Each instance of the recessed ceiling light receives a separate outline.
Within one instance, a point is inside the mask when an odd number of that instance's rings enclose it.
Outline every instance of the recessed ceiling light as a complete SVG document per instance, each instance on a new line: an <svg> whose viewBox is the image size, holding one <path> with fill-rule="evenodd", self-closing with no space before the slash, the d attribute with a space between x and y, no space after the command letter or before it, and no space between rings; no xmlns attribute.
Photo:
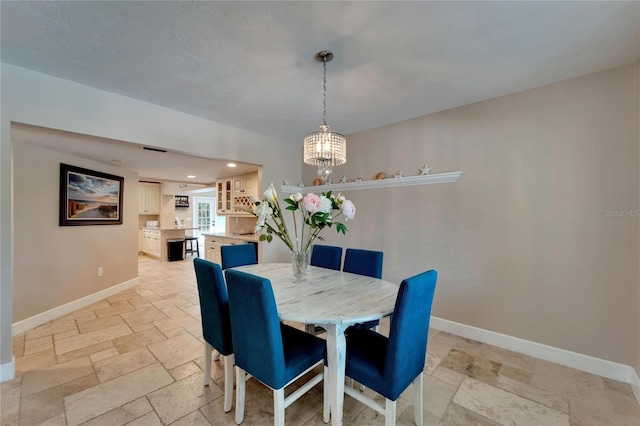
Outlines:
<svg viewBox="0 0 640 426"><path fill-rule="evenodd" d="M232 163L227 163L227 167L234 168L238 166L236 164L231 162Z"/></svg>
<svg viewBox="0 0 640 426"><path fill-rule="evenodd" d="M194 175L190 175L186 176L188 179L194 179L197 177Z"/></svg>
<svg viewBox="0 0 640 426"><path fill-rule="evenodd" d="M113 158L111 161L115 163L124 163L124 160L117 158Z"/></svg>

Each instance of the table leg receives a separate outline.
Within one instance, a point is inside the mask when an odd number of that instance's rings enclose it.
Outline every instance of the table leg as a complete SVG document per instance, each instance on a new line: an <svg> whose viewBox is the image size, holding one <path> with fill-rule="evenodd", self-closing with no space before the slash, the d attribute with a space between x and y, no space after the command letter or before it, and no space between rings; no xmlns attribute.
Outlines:
<svg viewBox="0 0 640 426"><path fill-rule="evenodd" d="M342 425L344 393L345 366L346 354L346 343L344 333L344 327L339 324L329 324L327 327L327 355L328 361L329 379L331 422L333 426L338 426Z"/></svg>

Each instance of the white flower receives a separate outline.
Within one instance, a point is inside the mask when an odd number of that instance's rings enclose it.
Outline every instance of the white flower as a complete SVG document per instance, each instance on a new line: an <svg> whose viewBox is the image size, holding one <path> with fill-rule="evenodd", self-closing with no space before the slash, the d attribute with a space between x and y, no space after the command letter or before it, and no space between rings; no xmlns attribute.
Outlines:
<svg viewBox="0 0 640 426"><path fill-rule="evenodd" d="M303 198L302 194L298 192L290 196L290 198L292 201L299 202Z"/></svg>
<svg viewBox="0 0 640 426"><path fill-rule="evenodd" d="M342 202L341 207L342 213L343 213L345 217L345 221L347 221L354 218L355 217L356 209L354 204L350 200L346 200Z"/></svg>
<svg viewBox="0 0 640 426"><path fill-rule="evenodd" d="M271 184L263 194L266 200L270 203L275 203L277 199L277 194L275 189L273 185L273 183L271 183Z"/></svg>
<svg viewBox="0 0 640 426"><path fill-rule="evenodd" d="M256 196L252 196L251 195L250 200L252 204L260 203L261 200L257 197Z"/></svg>
<svg viewBox="0 0 640 426"><path fill-rule="evenodd" d="M261 204L255 208L255 214L258 218L258 222L264 224L267 218L273 214L273 209L267 204Z"/></svg>
<svg viewBox="0 0 640 426"><path fill-rule="evenodd" d="M339 194L338 193L337 199L340 203L344 202L346 198L343 195Z"/></svg>
<svg viewBox="0 0 640 426"><path fill-rule="evenodd" d="M320 199L320 206L319 211L323 213L328 213L330 212L332 207L332 203L331 199L324 197L326 196L321 196Z"/></svg>

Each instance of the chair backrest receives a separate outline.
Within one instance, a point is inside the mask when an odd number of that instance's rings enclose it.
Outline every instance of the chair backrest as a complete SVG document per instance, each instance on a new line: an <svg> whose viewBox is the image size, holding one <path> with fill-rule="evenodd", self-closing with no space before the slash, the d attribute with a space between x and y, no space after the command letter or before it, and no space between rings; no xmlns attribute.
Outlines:
<svg viewBox="0 0 640 426"><path fill-rule="evenodd" d="M345 253L343 271L372 277L380 279L382 276L383 252L377 251L348 248Z"/></svg>
<svg viewBox="0 0 640 426"><path fill-rule="evenodd" d="M285 374L284 353L282 335L276 304L270 280L252 274L230 269L225 271L228 288L235 362L238 366L260 381L274 389L278 389L286 385Z"/></svg>
<svg viewBox="0 0 640 426"><path fill-rule="evenodd" d="M194 258L194 265L199 295L203 333L203 338L224 356L231 354L233 350L227 290L220 265L214 263L200 258Z"/></svg>
<svg viewBox="0 0 640 426"><path fill-rule="evenodd" d="M335 270L339 271L341 267L342 255L342 247L315 244L313 245L310 263L311 265Z"/></svg>
<svg viewBox="0 0 640 426"><path fill-rule="evenodd" d="M243 265L258 264L254 244L237 244L235 245L225 245L221 246L221 253L222 269L225 269Z"/></svg>
<svg viewBox="0 0 640 426"><path fill-rule="evenodd" d="M424 367L430 318L433 298L436 285L437 273L434 269L406 279L402 282L399 289L390 328L386 359L385 360L385 382L389 384L390 399L395 400L410 383L423 371Z"/></svg>

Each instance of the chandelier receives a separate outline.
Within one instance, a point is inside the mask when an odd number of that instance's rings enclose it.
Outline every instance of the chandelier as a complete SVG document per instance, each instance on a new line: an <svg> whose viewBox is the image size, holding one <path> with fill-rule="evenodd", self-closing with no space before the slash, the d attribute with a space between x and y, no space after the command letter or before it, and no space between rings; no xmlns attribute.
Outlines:
<svg viewBox="0 0 640 426"><path fill-rule="evenodd" d="M315 56L316 60L323 62L324 75L323 76L323 123L320 127L320 131L307 134L304 139L304 163L316 166L318 167L318 175L324 184L333 170L333 166L341 165L346 163L346 139L342 134L331 132L331 128L326 121L326 63L333 59L333 53L329 51L324 50L319 52Z"/></svg>

